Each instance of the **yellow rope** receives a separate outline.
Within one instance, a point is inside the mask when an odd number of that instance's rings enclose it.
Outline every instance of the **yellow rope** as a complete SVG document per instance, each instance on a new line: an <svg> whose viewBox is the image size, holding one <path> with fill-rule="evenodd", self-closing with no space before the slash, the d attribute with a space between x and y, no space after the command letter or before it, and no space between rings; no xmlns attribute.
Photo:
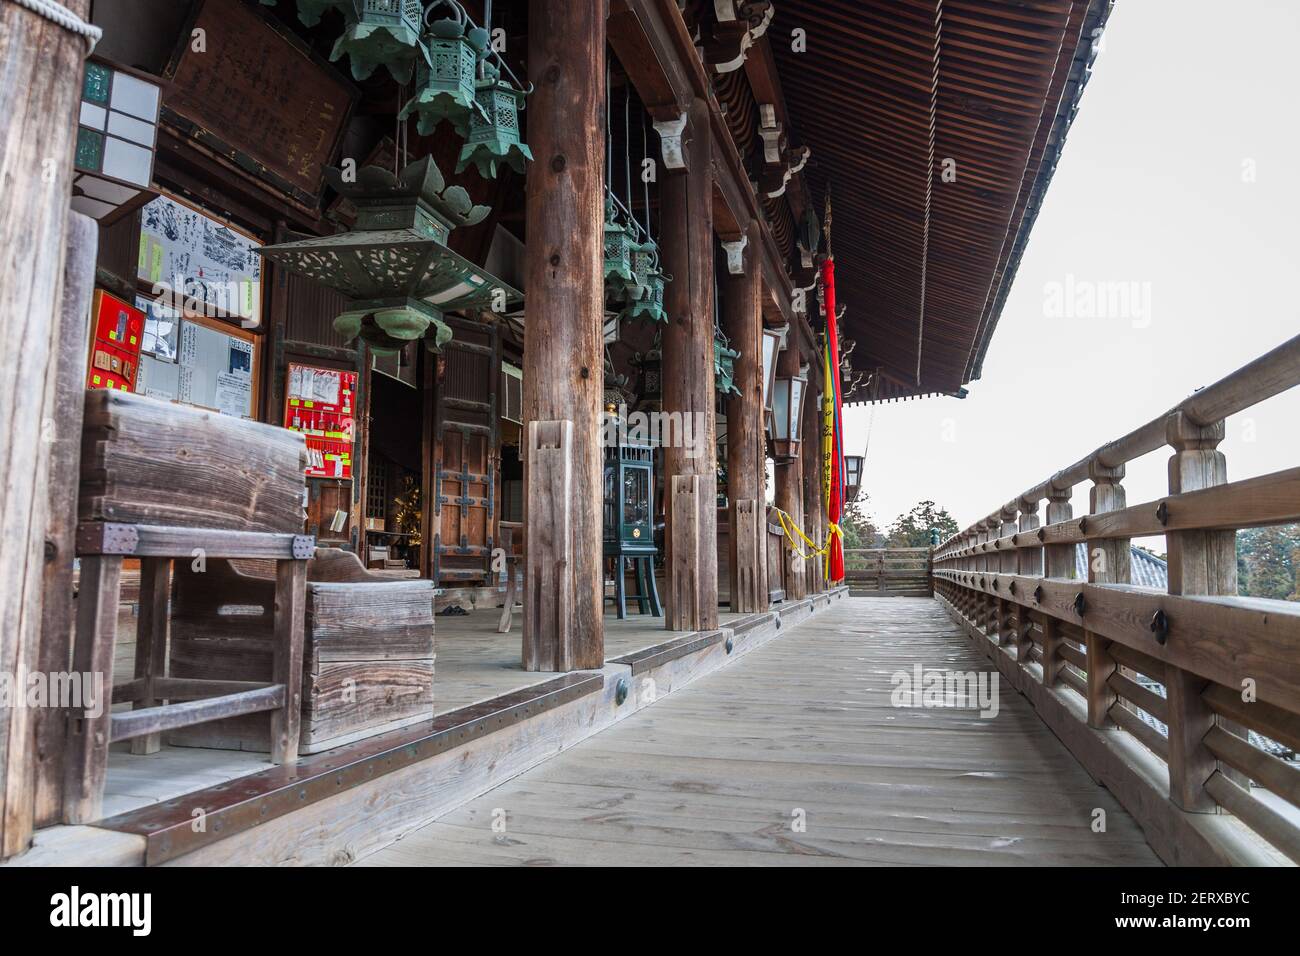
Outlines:
<svg viewBox="0 0 1300 956"><path fill-rule="evenodd" d="M826 544L819 547L816 542L809 538L802 529L798 528L783 510L776 508L777 515L790 547L797 557L805 560L814 557L829 554L831 535L839 532L839 528L831 522L830 528L833 529L828 535ZM814 550L806 554L796 546L793 540L796 534Z"/></svg>

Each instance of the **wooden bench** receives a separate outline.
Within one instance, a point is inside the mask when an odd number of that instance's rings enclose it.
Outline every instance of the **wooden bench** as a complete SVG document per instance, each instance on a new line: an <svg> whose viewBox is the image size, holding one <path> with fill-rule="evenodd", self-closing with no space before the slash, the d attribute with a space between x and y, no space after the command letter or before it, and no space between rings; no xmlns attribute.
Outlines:
<svg viewBox="0 0 1300 956"><path fill-rule="evenodd" d="M87 823L100 818L110 743L129 739L138 754L158 750L161 733L238 715L268 714L272 760L285 765L295 762L298 754L306 571L315 540L302 534L305 447L301 436L283 429L117 391L95 390L86 392L76 548L81 566L72 666L83 679L83 693L68 718L64 789L64 822ZM193 680L168 674L169 582L173 560L196 570L236 557L274 561L271 667L263 679L251 681ZM135 679L114 688L113 665L123 558L141 560ZM110 702L132 702L131 712L111 713Z"/></svg>

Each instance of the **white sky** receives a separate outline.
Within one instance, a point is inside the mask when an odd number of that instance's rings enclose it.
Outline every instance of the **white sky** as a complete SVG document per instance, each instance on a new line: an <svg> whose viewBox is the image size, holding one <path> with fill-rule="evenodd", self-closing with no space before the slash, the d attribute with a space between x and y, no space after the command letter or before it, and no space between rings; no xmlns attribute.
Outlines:
<svg viewBox="0 0 1300 956"><path fill-rule="evenodd" d="M1043 479L1300 332L1300 174L1300 110L1294 101L1296 50L1300 45L1300 3L1289 0L1243 0L1226 6L1209 0L1120 0L1109 21L1103 46L987 355L981 379L970 384L968 399L931 399L845 410L846 453L859 453L869 442L864 489L871 497L867 508L883 526L927 497L948 508L963 528ZM1229 419L1223 450L1233 480L1297 466L1300 388ZM1080 283L1149 283L1150 309L1127 317L1051 318L1048 284L1063 288L1070 274ZM1166 494L1166 450L1129 464L1126 486L1131 505ZM1087 513L1087 482L1075 488L1074 514ZM1256 181L1243 181L1252 161Z"/></svg>

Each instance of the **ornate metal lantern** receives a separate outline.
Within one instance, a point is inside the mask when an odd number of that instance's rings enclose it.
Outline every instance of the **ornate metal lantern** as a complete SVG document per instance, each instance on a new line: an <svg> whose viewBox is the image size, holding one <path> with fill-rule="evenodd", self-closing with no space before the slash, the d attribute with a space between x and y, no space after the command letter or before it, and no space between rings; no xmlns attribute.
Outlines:
<svg viewBox="0 0 1300 956"><path fill-rule="evenodd" d="M741 395L740 390L734 385L734 363L741 353L728 347L727 340L720 332L716 332L713 343L715 374L715 389L718 396L725 396L729 394Z"/></svg>
<svg viewBox="0 0 1300 956"><path fill-rule="evenodd" d="M430 156L408 165L399 175L373 165L358 171L355 182L345 182L339 170L327 167L326 176L331 185L355 204L358 216L351 232L264 247L258 253L296 273L315 280L358 301L334 320L334 329L348 338L360 337L376 351L397 351L408 341L424 337L436 352L452 335L442 320L443 311L504 305L521 300L522 294L446 247L452 229L482 221L489 208L473 205L463 187L448 186Z"/></svg>
<svg viewBox="0 0 1300 956"><path fill-rule="evenodd" d="M653 511L653 448L647 444L627 442L621 434L618 442L606 448L603 475L604 494L603 507L603 549L605 557L614 559L615 600L619 619L625 617L624 562L631 559L637 585L636 597L642 614L649 612L659 617L660 611L653 562L657 549L654 542Z"/></svg>
<svg viewBox="0 0 1300 956"><path fill-rule="evenodd" d="M425 38L428 62L417 62L416 78L417 92L401 110L399 117L404 119L413 114L418 115L417 129L421 135L431 135L440 120L447 119L462 138L468 135L471 114L480 108L476 103L476 78L478 62L487 49L490 34L482 28L468 28L469 21L463 8L453 0L436 0L425 12L425 21L430 26ZM439 7L448 7L452 15L431 21L429 16Z"/></svg>
<svg viewBox="0 0 1300 956"><path fill-rule="evenodd" d="M633 276L631 261L631 253L636 233L619 221L612 194L607 193L605 221L603 230L604 244L604 277L607 294L620 297L632 282Z"/></svg>
<svg viewBox="0 0 1300 956"><path fill-rule="evenodd" d="M807 381L804 374L793 376L779 376L774 380L773 399L772 434L775 455L778 459L789 460L797 456L801 437L802 410Z"/></svg>
<svg viewBox="0 0 1300 956"><path fill-rule="evenodd" d="M353 0L345 11L349 23L345 32L336 42L330 57L331 61L337 61L345 55L349 57L353 79L363 80L372 75L377 66L383 64L398 83L409 83L416 63L421 61L429 66L429 56L419 36L423 11L421 0Z"/></svg>
<svg viewBox="0 0 1300 956"><path fill-rule="evenodd" d="M530 148L520 140L519 113L524 107L524 101L528 91L520 90L501 78L500 72L494 65L484 62L485 77L476 83L476 101L479 108L470 113L468 138L462 148L456 170L458 174L472 164L484 178L496 178L498 162L504 162L521 175L533 157Z"/></svg>
<svg viewBox="0 0 1300 956"><path fill-rule="evenodd" d="M662 400L662 355L657 339L655 346L644 354L636 353L629 362L639 370L638 392L642 402L657 405Z"/></svg>
<svg viewBox="0 0 1300 956"><path fill-rule="evenodd" d="M864 456L846 455L844 459L845 471L845 497L847 501L855 500L860 490L864 461Z"/></svg>

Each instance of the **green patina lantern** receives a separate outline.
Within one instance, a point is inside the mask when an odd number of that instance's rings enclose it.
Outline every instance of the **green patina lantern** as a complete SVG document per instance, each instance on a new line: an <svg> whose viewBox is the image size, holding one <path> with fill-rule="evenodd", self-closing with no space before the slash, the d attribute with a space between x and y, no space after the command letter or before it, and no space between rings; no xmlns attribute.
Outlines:
<svg viewBox="0 0 1300 956"><path fill-rule="evenodd" d="M718 396L724 396L732 394L740 397L741 393L734 383L734 363L741 353L728 347L726 337L719 332L715 336L713 344L715 372L715 389Z"/></svg>
<svg viewBox="0 0 1300 956"><path fill-rule="evenodd" d="M481 222L489 207L473 205L465 189L448 185L430 156L408 165L399 175L372 165L358 171L354 182L345 181L339 169L326 167L327 181L357 207L357 218L351 232L264 247L256 251L281 266L338 291L357 301L334 320L334 329L349 339L360 337L379 353L399 350L406 342L424 337L436 352L452 335L442 318L445 311L473 308L505 309L523 298L519 292L446 247L452 228Z"/></svg>
<svg viewBox="0 0 1300 956"><path fill-rule="evenodd" d="M417 128L421 135L431 135L440 120L447 119L462 138L469 134L471 114L481 110L476 101L476 79L478 62L488 48L489 32L481 28L471 28L463 7L452 0L437 0L424 13L429 29L424 39L428 62L417 61L416 78L417 92L398 115L404 119L413 114L418 116ZM442 7L449 8L451 16L429 21L432 11Z"/></svg>
<svg viewBox="0 0 1300 956"><path fill-rule="evenodd" d="M458 174L472 164L484 178L496 178L498 162L503 162L519 173L524 173L526 165L533 158L529 147L520 139L519 118L527 92L516 88L501 78L500 71L490 63L484 63L485 78L476 83L476 102L479 108L470 113L468 139L462 148L456 170Z"/></svg>
<svg viewBox="0 0 1300 956"><path fill-rule="evenodd" d="M607 193L603 234L604 240L604 278L607 295L621 297L633 280L633 274L631 261L632 247L635 242L635 232L619 221L612 194Z"/></svg>
<svg viewBox="0 0 1300 956"><path fill-rule="evenodd" d="M345 11L349 26L336 42L330 57L330 61L337 61L345 55L349 57L353 79L363 80L371 76L378 65L384 65L396 81L404 84L410 81L416 63L422 61L427 65L429 56L420 37L423 8L420 0L353 0Z"/></svg>
<svg viewBox="0 0 1300 956"><path fill-rule="evenodd" d="M635 290L628 290L628 304L623 309L623 320L638 319L652 323L666 323L669 314L663 309L663 287L670 278L659 267L659 252L655 249L653 263L646 272L643 284Z"/></svg>

